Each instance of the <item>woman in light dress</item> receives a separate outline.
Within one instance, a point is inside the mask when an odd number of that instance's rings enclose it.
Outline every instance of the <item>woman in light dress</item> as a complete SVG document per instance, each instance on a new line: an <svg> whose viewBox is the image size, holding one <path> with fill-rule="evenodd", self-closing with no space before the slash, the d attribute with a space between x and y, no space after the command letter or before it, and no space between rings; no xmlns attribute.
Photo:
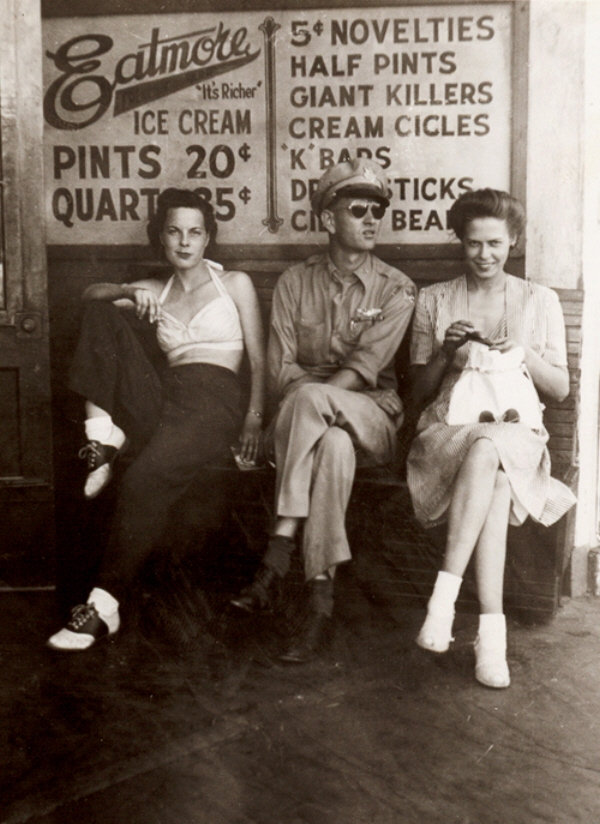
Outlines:
<svg viewBox="0 0 600 824"><path fill-rule="evenodd" d="M540 420L534 427L522 420L514 403L501 410L475 409L472 423L448 423L452 392L468 362L471 366L476 349L509 356L520 365L520 374L530 378L540 395L561 402L569 392L564 322L558 297L550 288L509 275L504 269L511 249L517 242L526 224L522 205L506 193L490 189L464 193L449 211L449 224L462 244L466 265L465 275L421 290L415 313L411 352L415 397L428 404L422 413L408 459L408 482L416 515L426 527L447 521L448 529L444 560L427 607L427 617L416 641L422 648L439 653L446 652L452 640L454 606L467 564L474 555L480 614L475 651L475 676L480 683L493 688L509 687L510 677L506 656L506 623L503 611L503 584L508 524L522 524L528 516L548 527L573 505L575 498L567 487L549 475L548 433Z"/></svg>

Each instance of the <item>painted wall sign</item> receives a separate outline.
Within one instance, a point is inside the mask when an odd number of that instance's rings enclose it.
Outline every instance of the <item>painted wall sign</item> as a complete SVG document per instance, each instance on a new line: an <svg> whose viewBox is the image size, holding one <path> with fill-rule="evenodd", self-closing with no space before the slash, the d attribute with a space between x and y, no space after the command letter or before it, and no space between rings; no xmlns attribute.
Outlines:
<svg viewBox="0 0 600 824"><path fill-rule="evenodd" d="M230 244L315 243L321 234L308 202L315 182L329 165L354 154L372 157L386 170L393 196L379 236L382 243L447 243L446 213L453 200L466 189L487 185L507 189L510 181L511 110L511 3L388 7L367 9L114 16L43 21L45 150L48 241L55 244L145 244L145 224L160 190L168 186L198 188L213 200L220 223L219 241Z"/></svg>

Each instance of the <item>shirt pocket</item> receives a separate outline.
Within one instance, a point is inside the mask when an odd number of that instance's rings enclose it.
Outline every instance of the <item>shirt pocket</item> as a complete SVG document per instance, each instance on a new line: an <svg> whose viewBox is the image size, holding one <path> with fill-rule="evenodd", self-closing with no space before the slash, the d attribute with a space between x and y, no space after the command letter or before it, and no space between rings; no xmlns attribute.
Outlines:
<svg viewBox="0 0 600 824"><path fill-rule="evenodd" d="M347 347L353 348L356 347L360 340L361 334L372 325L370 321L364 322L354 322L350 319L348 319L343 326L340 334L340 338L343 344Z"/></svg>
<svg viewBox="0 0 600 824"><path fill-rule="evenodd" d="M298 363L303 364L316 365L324 362L327 354L326 327L325 322L305 319L298 319L296 332L298 345Z"/></svg>

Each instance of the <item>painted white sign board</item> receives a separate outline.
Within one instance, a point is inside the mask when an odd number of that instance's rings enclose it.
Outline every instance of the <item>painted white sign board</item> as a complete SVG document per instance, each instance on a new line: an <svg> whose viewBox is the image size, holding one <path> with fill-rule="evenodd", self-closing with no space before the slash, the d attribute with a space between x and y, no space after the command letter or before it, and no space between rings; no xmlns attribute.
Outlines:
<svg viewBox="0 0 600 824"><path fill-rule="evenodd" d="M56 244L145 244L145 225L159 191L169 186L201 189L213 200L219 219L219 242L230 244L312 244L323 237L308 204L315 182L329 165L355 154L371 157L384 167L392 190L392 203L384 219L379 242L391 244L447 244L446 211L461 191L481 186L509 189L511 145L511 5L505 3L337 9L331 10L143 15L48 19L43 22L45 151L48 243Z"/></svg>

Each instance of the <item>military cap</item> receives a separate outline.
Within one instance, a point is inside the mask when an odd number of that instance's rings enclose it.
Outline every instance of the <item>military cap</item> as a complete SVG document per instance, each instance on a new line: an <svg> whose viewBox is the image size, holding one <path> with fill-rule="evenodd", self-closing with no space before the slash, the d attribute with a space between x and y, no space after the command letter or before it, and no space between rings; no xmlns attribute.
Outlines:
<svg viewBox="0 0 600 824"><path fill-rule="evenodd" d="M339 163L329 168L319 180L314 194L311 199L311 206L317 217L331 203L334 198L347 197L363 197L374 198L386 206L389 205L391 193L388 187L387 179L381 166L376 162L362 158L356 158L349 161Z"/></svg>

